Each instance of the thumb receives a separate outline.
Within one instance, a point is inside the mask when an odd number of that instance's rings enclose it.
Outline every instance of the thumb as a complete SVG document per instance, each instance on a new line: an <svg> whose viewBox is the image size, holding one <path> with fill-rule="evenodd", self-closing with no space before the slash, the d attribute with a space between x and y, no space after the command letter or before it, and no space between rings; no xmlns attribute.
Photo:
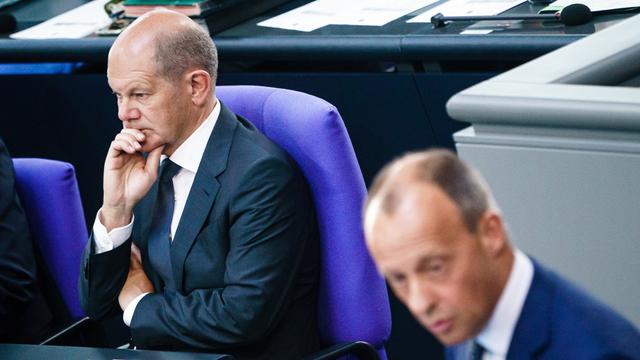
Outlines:
<svg viewBox="0 0 640 360"><path fill-rule="evenodd" d="M140 264L141 262L141 254L139 249L136 245L132 243L131 247L131 251L132 257L133 255Z"/></svg>
<svg viewBox="0 0 640 360"><path fill-rule="evenodd" d="M142 268L141 262L140 253L139 249L134 245L132 244L131 250L130 261L130 270L137 270Z"/></svg>

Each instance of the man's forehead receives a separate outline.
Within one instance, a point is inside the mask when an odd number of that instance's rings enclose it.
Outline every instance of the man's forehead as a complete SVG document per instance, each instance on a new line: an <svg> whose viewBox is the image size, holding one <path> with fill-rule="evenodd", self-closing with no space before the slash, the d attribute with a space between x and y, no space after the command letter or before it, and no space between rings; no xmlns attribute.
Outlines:
<svg viewBox="0 0 640 360"><path fill-rule="evenodd" d="M371 245L381 253L399 255L404 252L419 251L423 252L436 251L446 247L450 233L462 225L457 208L437 186L427 184L413 189L408 189L398 201L394 209L390 212L383 211L379 206L374 219L368 219L370 228L369 233ZM373 217L373 213L367 215Z"/></svg>
<svg viewBox="0 0 640 360"><path fill-rule="evenodd" d="M393 226L410 223L414 225L438 225L458 215L458 211L457 207L441 188L434 184L430 183L416 181L406 184L394 192L396 192L393 206L379 213L380 218Z"/></svg>
<svg viewBox="0 0 640 360"><path fill-rule="evenodd" d="M156 67L152 64L139 63L131 62L132 63L120 62L116 63L110 62L107 69L107 82L112 91L118 93L123 94L134 89L145 89L156 88L163 79L157 75Z"/></svg>
<svg viewBox="0 0 640 360"><path fill-rule="evenodd" d="M416 256L426 256L441 254L447 247L445 242L440 241L433 237L420 235L412 236L405 234L401 234L405 236L379 236L372 244L373 251L377 253L379 258L408 258Z"/></svg>
<svg viewBox="0 0 640 360"><path fill-rule="evenodd" d="M145 73L155 73L156 69L155 51L155 47L148 43L135 43L124 43L113 46L109 54L107 65L107 76L110 80L113 78L134 76L136 72Z"/></svg>

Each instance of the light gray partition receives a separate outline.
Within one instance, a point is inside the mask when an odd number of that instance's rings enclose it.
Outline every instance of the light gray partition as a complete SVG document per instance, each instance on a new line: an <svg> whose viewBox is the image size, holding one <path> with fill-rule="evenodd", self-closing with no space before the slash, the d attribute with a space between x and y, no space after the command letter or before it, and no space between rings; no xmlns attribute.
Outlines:
<svg viewBox="0 0 640 360"><path fill-rule="evenodd" d="M471 122L472 126L455 134L454 138L459 155L480 170L490 184L505 215L515 243L527 253L578 283L640 326L640 15L627 20L461 92L450 99L446 108L453 119Z"/></svg>

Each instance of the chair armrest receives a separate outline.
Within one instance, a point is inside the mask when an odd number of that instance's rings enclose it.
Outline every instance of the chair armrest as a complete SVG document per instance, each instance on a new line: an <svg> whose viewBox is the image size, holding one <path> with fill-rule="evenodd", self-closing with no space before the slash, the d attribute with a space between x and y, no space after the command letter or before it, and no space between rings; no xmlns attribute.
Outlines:
<svg viewBox="0 0 640 360"><path fill-rule="evenodd" d="M378 353L374 347L368 343L363 341L356 341L358 342L340 343L305 357L305 360L326 360L337 359L348 354L352 354L356 356L360 359L371 360L379 360L379 356Z"/></svg>
<svg viewBox="0 0 640 360"><path fill-rule="evenodd" d="M90 324L90 320L89 317L84 317L48 338L38 345L68 345L69 342L75 342L75 340L69 340L71 339L75 339L79 333L83 332Z"/></svg>

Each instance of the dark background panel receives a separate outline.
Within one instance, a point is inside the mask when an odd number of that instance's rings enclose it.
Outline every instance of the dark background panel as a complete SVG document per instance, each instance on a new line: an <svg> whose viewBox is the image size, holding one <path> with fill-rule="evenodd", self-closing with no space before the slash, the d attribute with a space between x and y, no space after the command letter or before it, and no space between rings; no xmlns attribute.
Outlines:
<svg viewBox="0 0 640 360"><path fill-rule="evenodd" d="M447 115L446 110L446 102L456 93L477 83L488 79L497 73L436 73L432 74L422 73L416 73L415 78L416 86L426 113L432 124L435 134L437 145L454 149L454 142L452 136L455 132L469 126L471 124L454 120Z"/></svg>
<svg viewBox="0 0 640 360"><path fill-rule="evenodd" d="M13 157L42 157L70 162L75 166L87 222L91 223L101 203L102 189L102 173L104 158L112 137L121 129L121 123L117 118L116 102L107 84L105 74L94 75L0 76L0 105L2 112L0 123L0 135L4 138Z"/></svg>

